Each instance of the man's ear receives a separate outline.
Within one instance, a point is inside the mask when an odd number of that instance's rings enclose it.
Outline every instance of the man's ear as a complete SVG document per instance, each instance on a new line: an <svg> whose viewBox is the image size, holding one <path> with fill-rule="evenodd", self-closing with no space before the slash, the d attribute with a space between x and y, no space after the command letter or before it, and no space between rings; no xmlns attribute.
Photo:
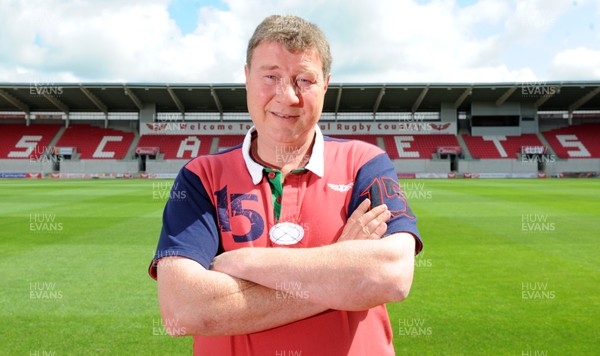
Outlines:
<svg viewBox="0 0 600 356"><path fill-rule="evenodd" d="M247 90L248 84L249 72L250 70L247 64L245 66L244 64L245 81L246 88Z"/></svg>
<svg viewBox="0 0 600 356"><path fill-rule="evenodd" d="M325 93L327 91L331 76L331 74L328 74L327 79L326 77L324 85L324 89Z"/></svg>

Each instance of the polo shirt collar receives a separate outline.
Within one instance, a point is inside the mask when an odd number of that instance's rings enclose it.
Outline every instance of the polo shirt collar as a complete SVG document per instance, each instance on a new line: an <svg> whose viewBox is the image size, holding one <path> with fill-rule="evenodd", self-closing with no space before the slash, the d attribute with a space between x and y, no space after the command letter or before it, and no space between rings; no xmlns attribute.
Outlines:
<svg viewBox="0 0 600 356"><path fill-rule="evenodd" d="M315 130L316 134L315 141L312 149L312 153L308 163L304 168L323 178L324 173L324 139L318 124ZM242 151L244 160L248 170L252 178L253 184L258 184L262 179L264 166L256 162L251 158L250 151L252 135L256 130L254 126L247 132L242 145Z"/></svg>

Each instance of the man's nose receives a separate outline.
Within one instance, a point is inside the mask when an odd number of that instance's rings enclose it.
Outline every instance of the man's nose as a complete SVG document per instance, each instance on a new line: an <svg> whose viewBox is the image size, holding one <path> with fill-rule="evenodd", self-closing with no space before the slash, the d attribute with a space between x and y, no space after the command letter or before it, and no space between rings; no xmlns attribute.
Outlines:
<svg viewBox="0 0 600 356"><path fill-rule="evenodd" d="M293 80L281 80L278 84L276 89L277 93L276 93L280 101L284 101L289 104L297 104L300 100L299 95L300 97L300 89Z"/></svg>

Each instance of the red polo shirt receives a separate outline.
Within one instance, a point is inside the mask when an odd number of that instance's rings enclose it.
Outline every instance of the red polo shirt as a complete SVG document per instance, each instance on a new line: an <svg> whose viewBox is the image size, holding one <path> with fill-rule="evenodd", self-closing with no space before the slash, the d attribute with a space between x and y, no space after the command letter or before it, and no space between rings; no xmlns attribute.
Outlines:
<svg viewBox="0 0 600 356"><path fill-rule="evenodd" d="M329 245L337 241L348 218L363 199L370 198L374 207L385 202L392 213L387 233L408 232L416 237L417 253L423 248L416 226L416 219L400 189L396 173L387 154L377 147L360 141L338 140L322 136L318 126L310 160L305 168L289 173L282 183L280 173L266 168L254 161L249 154L253 129L247 134L243 144L220 153L195 158L183 168L176 179L163 216L163 227L156 254L148 272L156 279L156 263L161 257L180 256L193 259L208 269L213 258L222 252L244 247L301 248ZM393 355L392 333L385 305L381 305L365 311L357 312L330 310L302 320L261 332L244 335L212 337L195 336L194 353L200 355L291 355L295 354L311 355ZM286 222L293 223L296 229L276 242L272 241L269 232L273 226ZM283 150L276 156L282 160L289 159L293 153Z"/></svg>

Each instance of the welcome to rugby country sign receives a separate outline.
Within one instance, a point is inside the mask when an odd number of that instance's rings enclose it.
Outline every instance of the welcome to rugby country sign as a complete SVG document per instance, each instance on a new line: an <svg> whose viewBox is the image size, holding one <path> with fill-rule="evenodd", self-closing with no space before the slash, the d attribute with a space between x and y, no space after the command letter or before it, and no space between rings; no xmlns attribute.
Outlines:
<svg viewBox="0 0 600 356"><path fill-rule="evenodd" d="M453 122L406 121L387 121L367 122L345 121L339 121L335 122L320 122L319 125L324 135L391 135L448 134L457 135L457 124ZM157 122L141 124L141 135L155 134L168 135L243 135L253 126L251 122Z"/></svg>

